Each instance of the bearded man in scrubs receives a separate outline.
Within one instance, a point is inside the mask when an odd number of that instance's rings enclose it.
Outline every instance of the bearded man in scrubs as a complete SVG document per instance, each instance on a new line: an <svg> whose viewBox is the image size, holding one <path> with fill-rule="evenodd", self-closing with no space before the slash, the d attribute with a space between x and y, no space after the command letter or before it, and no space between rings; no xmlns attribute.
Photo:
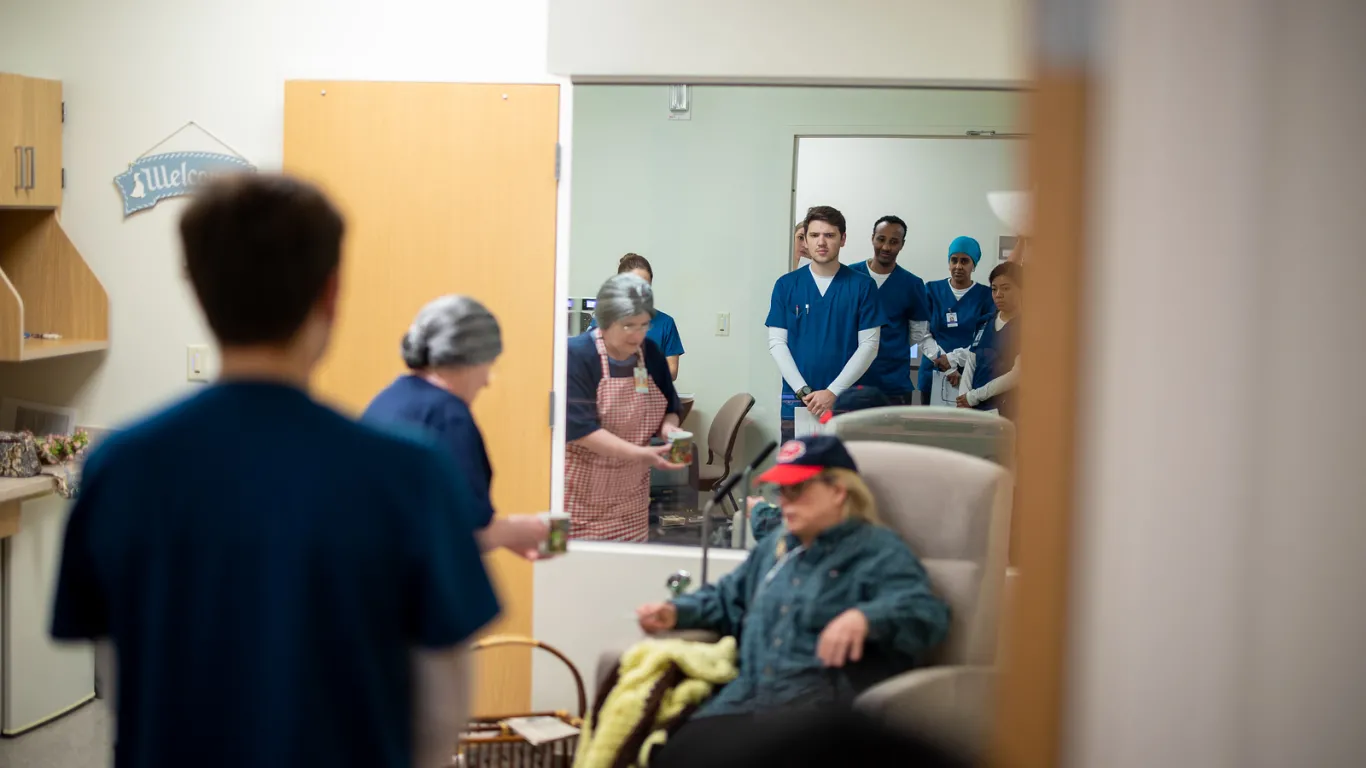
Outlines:
<svg viewBox="0 0 1366 768"><path fill-rule="evenodd" d="M929 316L925 283L921 278L897 264L897 258L904 245L907 232L906 223L899 217L888 215L875 222L872 238L873 256L850 267L855 271L870 276L878 287L878 296L888 323L882 329L877 357L859 382L861 386L880 389L890 405L909 405L915 402L915 387L911 378L910 347L920 344L927 331Z"/></svg>
<svg viewBox="0 0 1366 768"><path fill-rule="evenodd" d="M839 262L839 254L846 241L846 221L841 212L827 205L810 208L804 223L806 245L811 263L778 278L773 289L769 313L765 323L769 332L769 347L783 380L781 411L783 441L818 431L820 416L832 408L837 397L861 379L877 356L881 329L886 322L874 281Z"/></svg>

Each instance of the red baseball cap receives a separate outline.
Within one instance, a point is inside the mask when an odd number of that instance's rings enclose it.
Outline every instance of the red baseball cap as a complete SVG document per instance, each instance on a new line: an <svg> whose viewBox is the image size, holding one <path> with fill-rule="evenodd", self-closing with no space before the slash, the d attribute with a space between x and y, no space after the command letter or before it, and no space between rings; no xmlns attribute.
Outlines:
<svg viewBox="0 0 1366 768"><path fill-rule="evenodd" d="M826 435L814 435L791 440L781 446L778 453L777 464L758 477L757 482L781 485L794 485L808 480L827 469L842 468L857 472L857 466L839 438Z"/></svg>

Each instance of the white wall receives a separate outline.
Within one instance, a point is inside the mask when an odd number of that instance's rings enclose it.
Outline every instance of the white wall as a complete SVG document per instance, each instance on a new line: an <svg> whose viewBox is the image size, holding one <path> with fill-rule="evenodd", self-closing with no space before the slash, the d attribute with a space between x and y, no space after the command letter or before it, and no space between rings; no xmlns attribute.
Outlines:
<svg viewBox="0 0 1366 768"><path fill-rule="evenodd" d="M693 589L702 586L700 548L652 545L573 542L568 555L538 565L535 570L536 609L533 618L533 634L568 655L585 679L590 708L596 691L596 668L604 649L625 649L642 638L633 614L637 606L670 598L665 579L678 570L687 570L693 578ZM536 711L575 710L575 684L561 661L539 650L533 654L532 708ZM738 566L744 553L725 550L711 550L708 581L712 583Z"/></svg>
<svg viewBox="0 0 1366 768"><path fill-rule="evenodd" d="M907 240L897 263L927 281L947 278L948 245L959 235L973 236L982 244L983 261L973 275L979 282L988 283L988 275L997 262L996 245L998 235L1012 235L992 212L986 201L987 192L1016 188L1022 167L1024 144L1020 140L948 138L932 139L863 137L853 138L816 137L799 140L795 191L794 222L812 205L832 205L847 217L848 240L840 259L848 265L864 261L872 256L871 235L875 221L885 215L898 215L908 223Z"/></svg>
<svg viewBox="0 0 1366 768"><path fill-rule="evenodd" d="M1095 43L1097 103L1086 319L1076 550L1067 764L1072 766L1250 768L1358 766L1366 752L1365 602L1360 595L1366 576L1366 401L1362 400L1365 261L1360 257L1366 159L1358 131L1331 128L1366 124L1366 3L1191 3L1180 0L1112 0ZM1173 356L1172 342L1201 349L1197 373ZM1268 349L1278 361L1273 379L1262 373Z"/></svg>
<svg viewBox="0 0 1366 768"><path fill-rule="evenodd" d="M777 438L780 379L768 351L764 323L773 283L790 265L796 136L810 135L963 135L970 129L1018 130L1020 94L1006 91L698 86L692 89L692 116L688 121L668 120L668 88L655 86L576 86L573 202L569 278L574 295L594 295L603 280L614 273L619 255L631 250L647 257L655 268L656 304L676 318L687 353L681 358L678 388L698 398L689 425L702 435L719 406L736 392L750 392L757 400L739 452ZM922 277L946 277L946 241L922 255L917 244L905 251L906 258L940 266ZM721 311L731 314L731 335L715 336L712 323ZM891 195L908 185L890 176L874 184ZM984 195L967 203L971 211L990 217ZM919 208L899 211L910 222L925 219ZM872 220L884 212L846 210ZM864 169L846 169L847 177L864 179ZM1007 166L998 170L1007 179L1022 169ZM853 253L862 253L856 236Z"/></svg>
<svg viewBox="0 0 1366 768"><path fill-rule="evenodd" d="M610 79L675 76L688 83L720 78L729 82L775 81L809 83L833 80L847 84L886 81L901 83L957 85L1012 84L1026 79L1025 0L896 0L841 0L693 0L685 4L607 0L551 0L550 69L557 74Z"/></svg>
<svg viewBox="0 0 1366 768"><path fill-rule="evenodd" d="M112 179L136 157L191 119L200 123L263 169L276 169L281 165L284 80L307 78L381 80L555 82L546 72L546 0L503 0L499 2L401 0L382 6L358 0L245 0L231 3L187 3L176 0L131 0L115 3L86 0L0 0L6 42L0 48L0 70L61 79L68 108L63 160L67 171L63 224L110 294L112 346L102 366L94 359L8 366L0 375L0 392L46 393L56 377L58 394L81 407L83 424L113 425L186 390L186 345L209 339L181 272L174 229L183 201L166 201L125 221ZM561 117L566 142L571 121L566 86Z"/></svg>

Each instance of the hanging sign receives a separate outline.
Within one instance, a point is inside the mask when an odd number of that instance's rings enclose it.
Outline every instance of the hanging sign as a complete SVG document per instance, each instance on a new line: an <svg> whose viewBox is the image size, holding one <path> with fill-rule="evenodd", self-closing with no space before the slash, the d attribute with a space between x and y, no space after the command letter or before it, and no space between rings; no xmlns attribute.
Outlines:
<svg viewBox="0 0 1366 768"><path fill-rule="evenodd" d="M142 210L153 208L160 200L193 194L198 188L217 177L234 173L255 172L256 168L238 153L205 129L191 121L153 147L129 165L128 169L114 178L114 182L121 195L125 217ZM196 151L149 154L188 127L196 127L233 154Z"/></svg>

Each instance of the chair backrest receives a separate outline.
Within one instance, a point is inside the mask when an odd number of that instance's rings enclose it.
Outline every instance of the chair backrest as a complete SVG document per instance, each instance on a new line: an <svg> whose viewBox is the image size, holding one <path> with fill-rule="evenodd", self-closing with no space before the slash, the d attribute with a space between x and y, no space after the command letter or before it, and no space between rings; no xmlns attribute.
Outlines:
<svg viewBox="0 0 1366 768"><path fill-rule="evenodd" d="M1012 475L995 463L940 448L885 442L853 441L845 443L876 499L881 522L899 533L924 565L937 593L950 604L953 615L949 636L929 660L933 664L990 665L995 659L1008 547Z"/></svg>
<svg viewBox="0 0 1366 768"><path fill-rule="evenodd" d="M707 463L711 464L716 457L723 457L725 473L729 474L730 464L735 443L744 419L755 403L755 398L747 393L740 393L729 398L717 412L712 421L707 437L708 459Z"/></svg>
<svg viewBox="0 0 1366 768"><path fill-rule="evenodd" d="M1009 469L1013 466L1015 427L1010 421L997 415L973 409L926 406L891 406L854 411L837 415L824 425L824 432L840 436L843 441L870 440L933 446L993 461Z"/></svg>

